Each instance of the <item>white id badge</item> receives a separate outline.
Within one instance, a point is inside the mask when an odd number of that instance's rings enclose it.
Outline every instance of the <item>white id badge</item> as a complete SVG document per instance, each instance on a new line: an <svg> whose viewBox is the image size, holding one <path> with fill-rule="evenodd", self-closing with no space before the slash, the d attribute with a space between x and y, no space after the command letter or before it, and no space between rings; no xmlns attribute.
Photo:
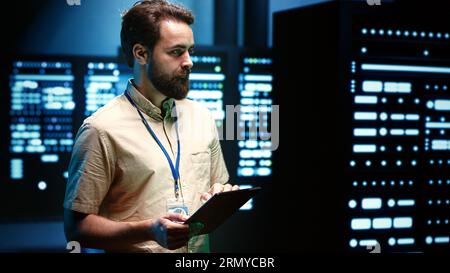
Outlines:
<svg viewBox="0 0 450 273"><path fill-rule="evenodd" d="M167 200L167 212L182 214L183 216L188 217L189 215L188 207L187 206L185 202L180 198L170 198L168 199Z"/></svg>

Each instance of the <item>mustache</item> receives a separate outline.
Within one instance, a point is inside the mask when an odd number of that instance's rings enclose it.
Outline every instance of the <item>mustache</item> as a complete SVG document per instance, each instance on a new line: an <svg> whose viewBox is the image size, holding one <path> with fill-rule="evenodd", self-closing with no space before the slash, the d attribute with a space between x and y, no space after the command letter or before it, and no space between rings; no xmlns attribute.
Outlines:
<svg viewBox="0 0 450 273"><path fill-rule="evenodd" d="M177 77L180 78L187 79L185 80L189 79L189 76L191 72L191 69L187 68L188 69L183 69L182 73L178 74Z"/></svg>

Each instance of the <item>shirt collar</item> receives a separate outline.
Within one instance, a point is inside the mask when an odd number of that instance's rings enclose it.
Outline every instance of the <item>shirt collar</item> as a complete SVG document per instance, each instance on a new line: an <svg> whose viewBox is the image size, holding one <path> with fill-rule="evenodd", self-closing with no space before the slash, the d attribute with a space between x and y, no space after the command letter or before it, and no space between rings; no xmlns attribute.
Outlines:
<svg viewBox="0 0 450 273"><path fill-rule="evenodd" d="M174 106L175 106L174 99L170 98L165 99L162 104L163 111L155 105L149 100L142 95L136 88L133 83L133 79L128 80L127 89L128 93L134 102L139 108L139 109L150 117L158 121L162 121L165 119L171 119ZM163 112L166 114L163 118Z"/></svg>

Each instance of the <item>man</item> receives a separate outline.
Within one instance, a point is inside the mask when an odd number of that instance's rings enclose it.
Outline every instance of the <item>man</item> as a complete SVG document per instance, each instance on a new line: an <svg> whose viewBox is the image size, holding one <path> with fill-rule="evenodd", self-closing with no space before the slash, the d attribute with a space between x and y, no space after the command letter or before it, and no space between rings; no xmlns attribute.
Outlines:
<svg viewBox="0 0 450 273"><path fill-rule="evenodd" d="M69 176L64 203L65 211L65 230L67 239L78 241L82 247L104 249L109 251L164 252L208 252L209 248L207 236L189 236L189 225L183 224L187 213L192 214L206 200L217 192L233 190L239 188L226 183L229 177L223 157L214 120L209 110L195 102L185 99L189 90L189 74L193 65L190 56L194 46L193 32L190 27L194 20L193 14L184 8L161 0L140 2L125 13L122 19L121 44L128 63L133 68L134 78L129 81L127 90L84 121L77 134L69 168ZM174 207L185 214L167 212L168 201L175 198L178 204Z"/></svg>

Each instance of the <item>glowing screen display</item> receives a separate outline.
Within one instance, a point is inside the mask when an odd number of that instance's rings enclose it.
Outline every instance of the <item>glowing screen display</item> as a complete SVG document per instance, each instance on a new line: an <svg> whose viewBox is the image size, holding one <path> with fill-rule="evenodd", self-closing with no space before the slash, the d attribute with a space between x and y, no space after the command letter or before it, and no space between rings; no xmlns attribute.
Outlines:
<svg viewBox="0 0 450 273"><path fill-rule="evenodd" d="M73 86L74 78L71 64L64 62L25 62L19 61L14 63L13 72L10 78L11 99L10 118L10 152L12 156L10 160L10 178L14 180L24 180L24 169L30 168L35 164L31 161L24 162L24 157L28 155L44 164L52 164L58 162L60 158L59 154L70 152L73 144L73 127L72 114L75 107L73 96ZM40 181L37 185L40 190L44 190L47 186L46 181Z"/></svg>
<svg viewBox="0 0 450 273"><path fill-rule="evenodd" d="M370 245L381 245L383 249L391 251L406 251L425 250L436 245L448 245L450 241L448 232L450 200L448 193L450 182L448 171L450 164L449 146L450 112L450 59L448 55L450 51L449 29L442 27L414 27L403 24L388 23L372 25L361 20L354 29L355 33L352 42L352 59L350 63L350 80L348 84L348 91L351 95L352 107L351 126L351 157L347 162L349 170L349 182L353 190L348 202L350 236L347 241L350 249L366 248Z"/></svg>
<svg viewBox="0 0 450 273"><path fill-rule="evenodd" d="M202 103L212 112L218 126L221 125L225 116L223 99L224 95L224 89L226 86L227 75L226 57L222 54L210 55L198 54L195 55L191 57L194 66L190 75L190 90L188 94L188 98Z"/></svg>
<svg viewBox="0 0 450 273"><path fill-rule="evenodd" d="M262 126L268 128L269 119L272 106L272 83L273 79L271 66L272 64L272 59L268 57L242 56L241 61L238 82L240 97L240 114L238 122L241 129L242 129L241 136L245 140L239 140L238 144L239 148L239 165L237 169L238 176L243 177L263 177L272 175L272 152L270 148L272 144L270 139L266 140L267 130L260 130ZM253 127L256 130L248 130Z"/></svg>

